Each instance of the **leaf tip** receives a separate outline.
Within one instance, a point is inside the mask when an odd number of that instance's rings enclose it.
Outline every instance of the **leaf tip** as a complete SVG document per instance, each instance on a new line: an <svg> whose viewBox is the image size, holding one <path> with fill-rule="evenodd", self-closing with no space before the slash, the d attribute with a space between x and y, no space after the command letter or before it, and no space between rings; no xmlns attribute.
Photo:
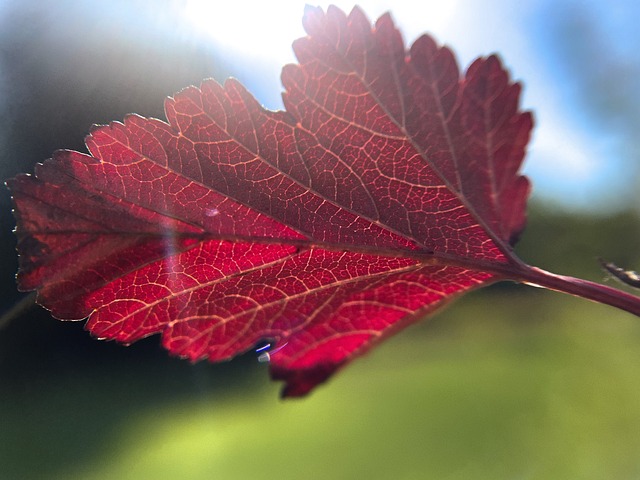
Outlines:
<svg viewBox="0 0 640 480"><path fill-rule="evenodd" d="M356 4L352 9L348 16L348 21L353 24L358 24L363 28L367 30L371 30L371 23L369 19L363 10Z"/></svg>
<svg viewBox="0 0 640 480"><path fill-rule="evenodd" d="M306 4L304 10L303 18L302 20L303 26L306 32L310 35L320 26L320 23L324 15L322 8L318 6L313 6L309 4Z"/></svg>
<svg viewBox="0 0 640 480"><path fill-rule="evenodd" d="M303 369L291 369L278 366L274 364L271 365L271 380L282 381L286 384L282 388L280 395L282 399L303 397L310 393L315 387L324 382L333 374L338 366L332 363L326 363L317 364L312 367Z"/></svg>

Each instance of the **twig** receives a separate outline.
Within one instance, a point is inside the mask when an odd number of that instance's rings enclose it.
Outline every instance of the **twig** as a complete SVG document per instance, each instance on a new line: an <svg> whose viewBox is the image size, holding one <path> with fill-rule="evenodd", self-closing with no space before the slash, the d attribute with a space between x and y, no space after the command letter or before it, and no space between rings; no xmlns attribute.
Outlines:
<svg viewBox="0 0 640 480"><path fill-rule="evenodd" d="M3 313L0 317L0 330L5 328L15 319L19 317L35 305L36 296L36 292L32 292L21 299L7 311Z"/></svg>

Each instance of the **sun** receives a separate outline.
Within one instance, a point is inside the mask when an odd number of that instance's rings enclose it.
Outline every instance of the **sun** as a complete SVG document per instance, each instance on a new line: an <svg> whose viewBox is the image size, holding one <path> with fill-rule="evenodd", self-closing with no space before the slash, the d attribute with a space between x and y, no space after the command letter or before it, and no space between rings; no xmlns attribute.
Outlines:
<svg viewBox="0 0 640 480"><path fill-rule="evenodd" d="M219 46L225 55L240 55L246 59L264 62L279 61L280 65L295 61L291 46L293 40L305 35L301 22L306 2L326 9L331 3L348 13L356 3L352 1L342 1L308 2L308 0L282 0L276 3L272 2L246 0L217 2L206 0L185 0L183 11L184 17L197 33ZM421 33L417 28L425 28L424 21L430 31L438 31L446 27L455 11L457 1L394 2L377 0L365 0L357 3L373 21L385 12L390 11L401 29L412 36ZM416 18L423 19L419 27L412 28L411 21Z"/></svg>

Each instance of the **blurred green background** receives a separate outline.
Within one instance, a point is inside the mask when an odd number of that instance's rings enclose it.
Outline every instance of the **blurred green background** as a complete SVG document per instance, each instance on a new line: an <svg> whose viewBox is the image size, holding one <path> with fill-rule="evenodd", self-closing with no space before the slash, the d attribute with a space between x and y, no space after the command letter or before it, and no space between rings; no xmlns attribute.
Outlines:
<svg viewBox="0 0 640 480"><path fill-rule="evenodd" d="M556 293L519 285L500 284L472 293L429 320L409 328L345 369L305 400L279 401L278 386L268 381L267 368L251 353L224 365L191 364L167 356L154 337L128 347L92 340L80 324L56 322L43 310L34 306L0 329L0 479L253 479L258 478L305 479L635 479L640 478L640 321L626 313ZM3 179L31 169L57 148L83 149L82 138L91 123L118 119L130 111L162 117L162 97L204 77L251 76L260 83L264 77L251 66L224 58L224 46L197 42L171 8L180 8L181 2L114 1L109 10L103 2L68 0L49 2L0 0L0 166ZM624 152L599 161L624 167L626 184L600 184L604 196L589 198L590 190L567 192L567 204L549 203L546 186L569 178L534 178L537 193L530 210L530 222L517 249L524 261L552 271L607 282L596 260L599 256L628 268L640 268L640 212L637 193L639 108L636 96L615 102L640 62L614 55L605 70L590 62L568 63L558 86L578 89L568 102L583 123L605 129L623 127L612 152ZM541 44L540 65L546 76L562 75L542 59L587 58L596 36L598 19L572 2L540 2L523 37ZM1 313L12 309L20 300L13 277L17 267L8 193L0 192L0 269ZM606 79L611 88L601 95L592 94ZM490 38L496 29L490 26L475 36ZM260 94L260 84L248 88ZM617 64L616 76L606 77Z"/></svg>
<svg viewBox="0 0 640 480"><path fill-rule="evenodd" d="M578 299L525 286L500 284L472 293L430 320L411 327L353 364L306 399L279 401L278 386L268 382L266 365L258 363L254 353L224 365L193 364L166 357L154 337L127 348L110 343L90 341L79 323L58 323L35 309L0 333L2 395L0 401L0 478L119 479L173 478L196 479L302 478L487 479L631 479L640 477L640 321L631 315ZM559 271L603 281L594 256L607 251L621 262L638 263L640 258L632 240L639 238L640 220L630 213L598 218L561 215L535 209L530 226L519 250L523 257L540 265L553 261ZM64 336L50 344L50 332L64 330Z"/></svg>

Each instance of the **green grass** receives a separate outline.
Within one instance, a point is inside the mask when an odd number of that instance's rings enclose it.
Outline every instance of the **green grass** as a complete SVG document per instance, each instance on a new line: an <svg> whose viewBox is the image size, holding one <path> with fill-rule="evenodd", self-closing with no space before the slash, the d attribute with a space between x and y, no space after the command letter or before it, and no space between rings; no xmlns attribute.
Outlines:
<svg viewBox="0 0 640 480"><path fill-rule="evenodd" d="M149 373L143 365L116 372L104 371L82 376L43 379L34 393L8 391L2 398L3 423L0 437L1 478L120 479L170 478L193 479L328 479L374 478L415 479L640 479L640 322L628 315L582 301L531 289L510 288L472 295L430 322L413 327L350 366L306 399L283 402L277 398L277 386L269 383L264 367L251 363L237 388L216 387L177 393L170 386L158 387L158 372ZM225 376L219 383L234 383Z"/></svg>

